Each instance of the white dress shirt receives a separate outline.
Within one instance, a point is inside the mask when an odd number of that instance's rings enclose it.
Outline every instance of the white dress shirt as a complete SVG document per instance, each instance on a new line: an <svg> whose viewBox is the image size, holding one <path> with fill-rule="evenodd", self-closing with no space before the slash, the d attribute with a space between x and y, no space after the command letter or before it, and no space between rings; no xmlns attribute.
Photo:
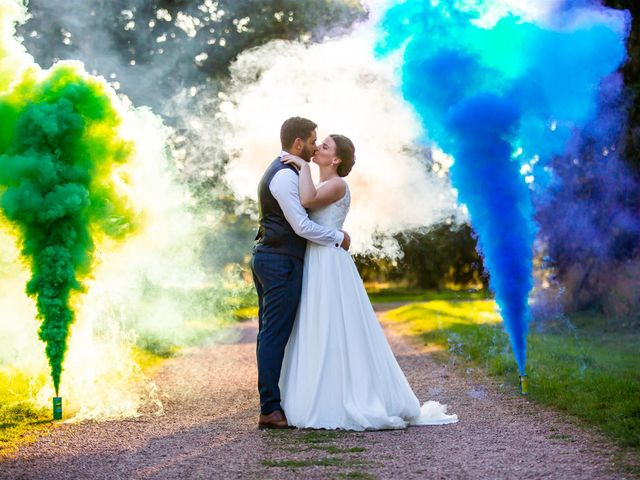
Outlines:
<svg viewBox="0 0 640 480"><path fill-rule="evenodd" d="M279 171L274 175L269 185L269 189L281 208L286 219L297 235L309 241L325 246L339 248L344 238L344 233L338 230L325 227L314 222L309 218L305 208L302 206L299 195L298 176L292 169L287 168ZM290 154L283 150L278 157L280 158Z"/></svg>

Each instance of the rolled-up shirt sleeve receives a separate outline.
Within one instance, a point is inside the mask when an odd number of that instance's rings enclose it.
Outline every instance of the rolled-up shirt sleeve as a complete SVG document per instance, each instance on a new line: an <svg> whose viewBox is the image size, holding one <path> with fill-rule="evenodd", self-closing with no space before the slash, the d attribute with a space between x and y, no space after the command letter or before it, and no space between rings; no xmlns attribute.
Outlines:
<svg viewBox="0 0 640 480"><path fill-rule="evenodd" d="M305 209L301 204L299 197L298 182L298 177L295 172L287 168L277 172L272 179L269 185L269 189L281 208L286 219L297 235L305 239L324 246L339 248L344 238L343 232L320 225L312 221L309 217Z"/></svg>

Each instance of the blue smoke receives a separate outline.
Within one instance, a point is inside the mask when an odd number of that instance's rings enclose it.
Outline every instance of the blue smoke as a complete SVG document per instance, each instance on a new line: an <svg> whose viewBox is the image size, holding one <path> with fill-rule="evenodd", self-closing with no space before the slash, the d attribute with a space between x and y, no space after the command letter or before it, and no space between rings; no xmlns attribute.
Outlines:
<svg viewBox="0 0 640 480"><path fill-rule="evenodd" d="M382 57L400 49L402 56L402 88L404 96L414 107L423 122L428 138L455 159L451 172L452 184L457 188L460 202L466 205L490 276L490 285L495 294L520 372L525 373L526 337L530 314L527 298L532 287L533 244L536 233L531 191L545 190L553 181L551 160L564 152L575 133L591 122L598 112L599 90L602 80L611 77L626 57L625 42L630 22L629 13L607 9L591 1L560 2L551 14L534 22L512 15L505 16L489 28L482 22L481 13L500 2L447 0L407 0L387 10L381 21L376 53Z"/></svg>

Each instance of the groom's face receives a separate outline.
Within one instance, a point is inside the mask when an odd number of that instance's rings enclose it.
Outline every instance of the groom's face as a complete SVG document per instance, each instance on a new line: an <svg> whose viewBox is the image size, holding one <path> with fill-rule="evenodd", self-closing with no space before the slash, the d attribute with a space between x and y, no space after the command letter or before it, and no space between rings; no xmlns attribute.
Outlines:
<svg viewBox="0 0 640 480"><path fill-rule="evenodd" d="M298 155L303 159L308 162L310 162L312 157L314 156L317 150L316 142L317 140L317 133L315 129L311 134L303 143L302 152Z"/></svg>

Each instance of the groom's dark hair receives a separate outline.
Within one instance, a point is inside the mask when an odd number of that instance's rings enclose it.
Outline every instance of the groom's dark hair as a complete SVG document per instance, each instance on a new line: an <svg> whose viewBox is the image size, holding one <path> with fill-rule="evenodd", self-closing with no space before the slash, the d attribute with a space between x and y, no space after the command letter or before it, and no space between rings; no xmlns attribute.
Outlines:
<svg viewBox="0 0 640 480"><path fill-rule="evenodd" d="M304 140L308 139L317 126L314 122L308 119L300 117L291 117L285 121L282 125L280 133L281 145L283 150L289 149L297 138Z"/></svg>

